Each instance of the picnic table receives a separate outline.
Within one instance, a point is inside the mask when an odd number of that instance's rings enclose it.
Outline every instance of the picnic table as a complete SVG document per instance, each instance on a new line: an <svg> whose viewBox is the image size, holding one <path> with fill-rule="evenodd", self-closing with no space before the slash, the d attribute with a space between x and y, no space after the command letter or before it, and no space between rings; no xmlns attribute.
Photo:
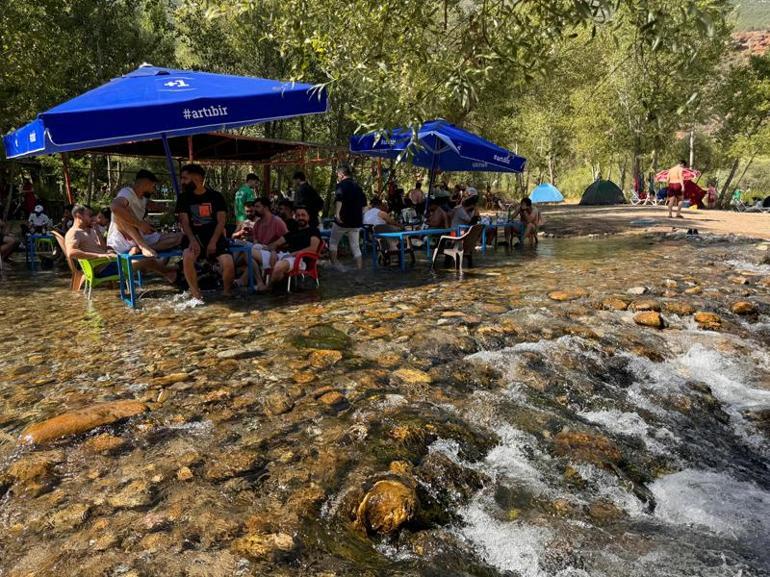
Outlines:
<svg viewBox="0 0 770 577"><path fill-rule="evenodd" d="M133 263L144 259L145 257L141 254L137 254L133 255L125 253L119 253L117 256L119 280L120 297L130 308L136 308L137 302L137 289L141 287L141 277L136 277ZM244 254L246 257L248 270L249 288L250 292L254 292L255 288L253 264L253 260L251 257L251 245L245 245L231 244L229 248L230 253L234 256L238 254ZM167 259L182 256L182 251L178 249L158 253L157 259Z"/></svg>
<svg viewBox="0 0 770 577"><path fill-rule="evenodd" d="M54 236L50 234L46 233L44 234L31 234L27 236L26 243L26 261L27 265L31 270L35 270L37 266L37 256L38 244L43 245L48 245L50 253L53 253Z"/></svg>
<svg viewBox="0 0 770 577"><path fill-rule="evenodd" d="M426 253L430 260L430 251L431 237L444 235L452 233L453 229L446 229L434 229L408 230L389 232L375 233L371 235L372 249L372 259L374 268L377 268L377 253L376 240L381 238L384 239L398 239L399 243L400 268L403 273L406 269L405 250L406 239L410 237L425 237Z"/></svg>

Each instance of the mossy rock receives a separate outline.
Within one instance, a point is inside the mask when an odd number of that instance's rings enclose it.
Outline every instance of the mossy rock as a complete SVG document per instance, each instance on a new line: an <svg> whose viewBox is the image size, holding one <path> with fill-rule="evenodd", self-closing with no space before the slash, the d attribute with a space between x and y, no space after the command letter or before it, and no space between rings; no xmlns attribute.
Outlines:
<svg viewBox="0 0 770 577"><path fill-rule="evenodd" d="M312 327L303 333L292 335L289 339L290 343L298 348L309 349L317 349L336 350L340 351L351 350L352 342L349 336L342 332L328 325L317 325Z"/></svg>

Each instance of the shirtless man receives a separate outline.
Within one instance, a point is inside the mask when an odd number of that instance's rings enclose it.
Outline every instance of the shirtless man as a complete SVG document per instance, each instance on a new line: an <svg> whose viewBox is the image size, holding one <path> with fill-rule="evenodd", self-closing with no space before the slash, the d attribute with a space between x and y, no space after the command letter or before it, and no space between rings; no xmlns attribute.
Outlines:
<svg viewBox="0 0 770 577"><path fill-rule="evenodd" d="M112 217L107 236L107 244L118 253L141 252L145 257L152 258L157 257L157 251L168 250L178 246L182 239L182 233L162 233L155 231L151 224L144 220L150 194L154 193L158 179L150 170L142 169L137 172L133 186L127 186L120 190L111 204Z"/></svg>
<svg viewBox="0 0 770 577"><path fill-rule="evenodd" d="M669 208L668 217L672 219L674 203L677 207L676 218L683 218L681 214L681 207L684 191L684 169L687 165L686 160L680 160L678 164L668 170L667 183L668 196L667 203Z"/></svg>
<svg viewBox="0 0 770 577"><path fill-rule="evenodd" d="M538 243L538 237L539 227L543 222L543 218L537 207L533 206L531 199L526 196L521 202L518 208L511 214L511 221L519 215L521 222L521 230L523 230L522 239L529 240L530 246L536 246Z"/></svg>
<svg viewBox="0 0 770 577"><path fill-rule="evenodd" d="M83 205L74 205L72 209L73 224L65 234L65 247L67 257L75 259L93 259L106 257L110 258L115 256L115 252L107 246L104 239L93 226L93 218L91 209ZM174 268L166 268L156 259L143 259L134 265L136 270L143 271L153 271L165 277L168 281L173 283L176 278L176 272ZM118 274L117 262L114 260L100 265L95 269L96 277L101 278Z"/></svg>

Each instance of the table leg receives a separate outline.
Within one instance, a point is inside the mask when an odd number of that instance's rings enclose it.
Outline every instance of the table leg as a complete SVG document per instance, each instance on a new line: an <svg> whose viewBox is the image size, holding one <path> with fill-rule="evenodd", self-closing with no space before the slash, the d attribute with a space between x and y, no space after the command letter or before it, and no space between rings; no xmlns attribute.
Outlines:
<svg viewBox="0 0 770 577"><path fill-rule="evenodd" d="M431 252L430 247L431 243L431 239L430 235L426 235L425 238L426 251L426 255L429 261L431 258Z"/></svg>
<svg viewBox="0 0 770 577"><path fill-rule="evenodd" d="M404 272L406 271L405 250L405 238L403 235L399 235L399 243L400 259L400 263L401 271Z"/></svg>
<svg viewBox="0 0 770 577"><path fill-rule="evenodd" d="M134 280L134 276L132 260L129 255L127 258L127 271L129 290L130 300L130 304L131 308L136 308L136 300Z"/></svg>
<svg viewBox="0 0 770 577"><path fill-rule="evenodd" d="M376 234L373 232L371 236L372 250L372 260L373 268L376 269L377 267L377 259L376 238Z"/></svg>
<svg viewBox="0 0 770 577"><path fill-rule="evenodd" d="M117 257L118 270L119 280L119 291L121 300L125 303L127 303L125 281L126 281L125 274L123 267L123 262L122 254L118 254Z"/></svg>
<svg viewBox="0 0 770 577"><path fill-rule="evenodd" d="M483 229L482 236L482 253L485 257L486 256L487 246L487 233L488 227L485 225Z"/></svg>
<svg viewBox="0 0 770 577"><path fill-rule="evenodd" d="M253 260L250 248L248 251L244 253L247 259L247 269L249 281L249 287L250 293L255 293L255 280L253 266Z"/></svg>

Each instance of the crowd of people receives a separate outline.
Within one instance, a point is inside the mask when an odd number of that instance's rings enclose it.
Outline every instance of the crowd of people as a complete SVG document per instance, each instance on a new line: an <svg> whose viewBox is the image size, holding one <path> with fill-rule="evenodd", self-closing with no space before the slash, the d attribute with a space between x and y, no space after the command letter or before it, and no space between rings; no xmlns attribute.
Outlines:
<svg viewBox="0 0 770 577"><path fill-rule="evenodd" d="M114 257L119 253L141 254L144 258L136 262L137 270L156 273L170 283L189 290L193 298L202 299L201 277L219 276L218 284L226 295L249 283L247 258L251 258L256 290L262 293L284 279L296 265L301 271L306 264L296 256L301 253L318 253L322 245L321 220L324 201L300 170L293 177L293 198L267 196L259 192L259 178L249 173L234 197L235 230L228 234L228 206L223 195L207 185L205 168L192 163L182 167L180 173L181 190L175 208L178 226L172 231L158 231L149 221L148 212L155 208L151 200L160 180L149 169L138 170L132 184L119 189L108 207L97 210L82 204L66 206L61 220L55 225L39 204L34 206L26 223L25 234L44 233L55 230L63 235L66 259L104 259L94 270L98 278L117 274ZM419 223L426 228L452 229L480 222L479 195L475 188L456 185L451 192L445 182L425 196L420 180L406 193L391 180L386 198L374 197L369 201L347 164L339 164L328 243L329 255L333 266L344 269L339 260L339 244L346 237L356 268L363 266L359 235L362 227L382 225L397 227ZM529 200L525 199L510 216L520 221L519 235L536 244L540 216ZM19 242L4 231L0 222L0 255L7 259ZM181 269L170 265L162 253L174 249L182 250ZM232 251L234 244L249 250Z"/></svg>

